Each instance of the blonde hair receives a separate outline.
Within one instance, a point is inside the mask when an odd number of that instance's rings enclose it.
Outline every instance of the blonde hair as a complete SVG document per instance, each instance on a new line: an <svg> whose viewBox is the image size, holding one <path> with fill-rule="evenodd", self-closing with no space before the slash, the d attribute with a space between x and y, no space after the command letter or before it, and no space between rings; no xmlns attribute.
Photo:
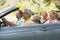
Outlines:
<svg viewBox="0 0 60 40"><path fill-rule="evenodd" d="M56 11L52 10L49 12L53 12L52 13L57 20L58 15L57 15Z"/></svg>

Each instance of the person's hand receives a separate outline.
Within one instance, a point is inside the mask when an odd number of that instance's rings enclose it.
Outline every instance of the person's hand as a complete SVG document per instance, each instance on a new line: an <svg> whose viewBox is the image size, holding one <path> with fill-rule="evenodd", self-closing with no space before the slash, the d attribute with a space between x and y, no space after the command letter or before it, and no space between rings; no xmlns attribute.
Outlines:
<svg viewBox="0 0 60 40"><path fill-rule="evenodd" d="M6 19L4 18L1 19L4 21L6 21Z"/></svg>
<svg viewBox="0 0 60 40"><path fill-rule="evenodd" d="M7 21L5 18L1 18L2 22L4 25L2 26L8 26Z"/></svg>

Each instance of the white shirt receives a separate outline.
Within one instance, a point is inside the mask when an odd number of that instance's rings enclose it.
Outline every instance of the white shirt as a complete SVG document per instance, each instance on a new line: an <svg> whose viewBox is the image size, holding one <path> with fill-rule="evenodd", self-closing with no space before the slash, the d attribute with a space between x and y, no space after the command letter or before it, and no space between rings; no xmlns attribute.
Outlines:
<svg viewBox="0 0 60 40"><path fill-rule="evenodd" d="M49 20L44 23L45 24L52 24L57 22L57 20L53 20L51 21Z"/></svg>

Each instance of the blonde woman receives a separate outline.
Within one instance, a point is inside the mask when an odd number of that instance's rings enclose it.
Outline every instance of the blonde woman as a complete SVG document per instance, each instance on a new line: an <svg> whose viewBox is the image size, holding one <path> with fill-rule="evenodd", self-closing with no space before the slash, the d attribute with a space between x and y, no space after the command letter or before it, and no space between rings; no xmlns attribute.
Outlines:
<svg viewBox="0 0 60 40"><path fill-rule="evenodd" d="M47 21L43 24L50 24L58 22L57 21L57 15L55 11L53 9L51 12L50 10L49 17L48 21Z"/></svg>
<svg viewBox="0 0 60 40"><path fill-rule="evenodd" d="M43 11L41 17L41 18L40 20L42 24L46 22L47 20L48 15L46 11Z"/></svg>

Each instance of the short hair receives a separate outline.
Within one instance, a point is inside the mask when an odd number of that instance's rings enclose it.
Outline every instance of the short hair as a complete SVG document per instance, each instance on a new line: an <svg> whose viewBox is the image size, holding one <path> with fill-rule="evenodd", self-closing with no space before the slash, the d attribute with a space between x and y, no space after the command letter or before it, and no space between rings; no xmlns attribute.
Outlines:
<svg viewBox="0 0 60 40"><path fill-rule="evenodd" d="M29 9L24 9L24 11L28 13L29 17L30 16L32 15L32 11Z"/></svg>
<svg viewBox="0 0 60 40"><path fill-rule="evenodd" d="M19 10L18 11L22 18L23 12L24 11Z"/></svg>
<svg viewBox="0 0 60 40"><path fill-rule="evenodd" d="M18 10L19 14L23 14L24 13L20 10Z"/></svg>

